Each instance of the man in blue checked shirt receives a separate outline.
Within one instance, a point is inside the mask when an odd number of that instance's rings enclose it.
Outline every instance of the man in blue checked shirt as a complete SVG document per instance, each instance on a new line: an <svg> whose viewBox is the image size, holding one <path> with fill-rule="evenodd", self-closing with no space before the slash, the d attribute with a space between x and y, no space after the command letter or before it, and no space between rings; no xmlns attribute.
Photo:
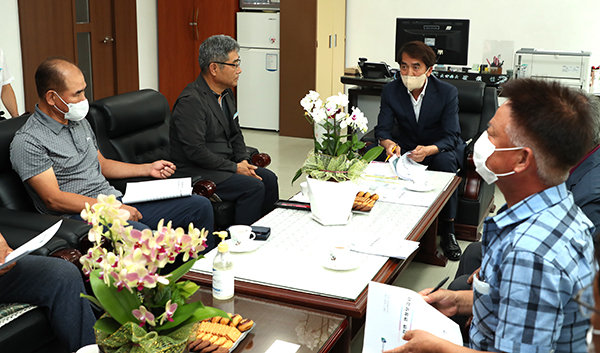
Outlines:
<svg viewBox="0 0 600 353"><path fill-rule="evenodd" d="M459 291L439 290L429 296L430 288L421 292L425 300L446 315L474 315L470 330L470 348L480 351L509 352L586 352L585 335L590 323L582 314L573 298L582 288L591 291L590 283L594 277L593 224L575 204L571 193L567 191L565 184L569 171L587 152L599 129L596 104L582 92L564 87L555 82L529 79L512 80L502 86L502 94L509 100L500 107L490 123L488 130L475 143L474 158L478 173L490 184L495 182L505 197L507 204L500 209L497 215L486 220L482 239L483 257L481 270L474 280L473 291ZM403 337L410 342L387 352L458 352L470 350L421 331L410 331Z"/></svg>

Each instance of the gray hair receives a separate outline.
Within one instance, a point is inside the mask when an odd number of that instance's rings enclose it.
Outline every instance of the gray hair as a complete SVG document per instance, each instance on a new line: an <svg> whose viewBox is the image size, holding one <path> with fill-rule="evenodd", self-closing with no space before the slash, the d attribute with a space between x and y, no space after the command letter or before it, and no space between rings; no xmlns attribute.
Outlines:
<svg viewBox="0 0 600 353"><path fill-rule="evenodd" d="M225 35L215 35L208 38L200 45L199 50L198 62L202 72L207 72L210 64L214 62L226 62L229 58L229 53L233 51L239 52L240 48L239 44L232 37ZM221 68L224 65L220 65Z"/></svg>
<svg viewBox="0 0 600 353"><path fill-rule="evenodd" d="M523 130L511 122L506 126L505 131L513 145L519 147L529 147L532 151L537 167L537 174L539 178L544 184L549 186L560 184L567 180L569 174L569 170L561 170L552 166L552 160L547 154L542 152L535 142L525 134Z"/></svg>

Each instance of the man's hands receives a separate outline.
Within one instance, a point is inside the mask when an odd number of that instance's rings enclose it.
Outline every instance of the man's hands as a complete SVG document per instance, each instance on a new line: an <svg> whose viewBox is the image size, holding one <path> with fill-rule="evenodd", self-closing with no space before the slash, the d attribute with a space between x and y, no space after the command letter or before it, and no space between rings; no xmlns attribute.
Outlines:
<svg viewBox="0 0 600 353"><path fill-rule="evenodd" d="M432 145L426 146L419 145L407 156L416 162L422 162L427 156L432 155L439 153L439 149L436 145ZM386 155L390 156L394 154L400 157L401 153L401 148L393 141L389 139L384 139L379 142L380 146L385 147Z"/></svg>
<svg viewBox="0 0 600 353"><path fill-rule="evenodd" d="M237 172L235 173L245 175L257 178L257 179L262 180L262 178L255 173L255 170L259 167L249 164L247 160L243 160L242 162L238 163L237 164Z"/></svg>
<svg viewBox="0 0 600 353"><path fill-rule="evenodd" d="M175 165L168 161L163 160L159 160L151 163L150 176L159 179L165 179L169 177L174 174L175 170L177 169Z"/></svg>
<svg viewBox="0 0 600 353"><path fill-rule="evenodd" d="M418 145L412 152L408 157L415 161L416 162L422 162L427 156L432 155L439 153L439 150L437 146L433 145L428 146L424 146Z"/></svg>
<svg viewBox="0 0 600 353"><path fill-rule="evenodd" d="M128 220L138 222L143 218L142 214L134 207L124 204L123 205L122 203L121 208L129 212L130 214L130 218L129 216Z"/></svg>
<svg viewBox="0 0 600 353"><path fill-rule="evenodd" d="M404 340L408 342L402 346L389 350L383 352L386 353L426 352L438 353L447 351L446 348L452 348L457 346L434 335L422 330L413 330L407 332L403 337Z"/></svg>
<svg viewBox="0 0 600 353"><path fill-rule="evenodd" d="M442 289L430 294L430 293L433 288L428 288L419 292L425 301L430 304L447 317L453 316L457 314L464 315L472 315L473 298L473 294L471 290L455 291Z"/></svg>
<svg viewBox="0 0 600 353"><path fill-rule="evenodd" d="M8 245L6 241L0 233L0 264L4 264L6 256L12 252L13 252L13 248L12 250ZM16 262L13 262L13 263L9 265L1 270L0 271L0 276L4 275L6 273L13 268L16 264Z"/></svg>
<svg viewBox="0 0 600 353"><path fill-rule="evenodd" d="M401 153L401 148L393 141L389 139L382 139L384 140L380 140L379 144L385 149L387 157L388 156L390 156L394 154L399 157Z"/></svg>

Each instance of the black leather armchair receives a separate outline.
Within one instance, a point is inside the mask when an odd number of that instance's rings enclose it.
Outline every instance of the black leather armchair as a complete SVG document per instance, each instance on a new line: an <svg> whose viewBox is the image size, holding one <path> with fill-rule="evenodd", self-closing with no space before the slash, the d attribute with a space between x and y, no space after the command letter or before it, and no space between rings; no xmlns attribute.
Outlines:
<svg viewBox="0 0 600 353"><path fill-rule="evenodd" d="M494 208L494 202L495 184L489 185L477 174L472 157L474 143L487 128L488 123L494 115L498 107L497 91L495 87L486 87L485 83L481 82L454 80L443 80L453 85L458 89L459 99L459 120L461 128L461 138L468 143L465 149L463 167L458 173L463 178L458 188L458 204L455 222L455 230L457 239L473 241L479 240L481 236L479 230L485 218Z"/></svg>
<svg viewBox="0 0 600 353"><path fill-rule="evenodd" d="M153 90L148 89L121 94L91 102L89 113L87 117L96 135L100 152L107 158L130 163L147 163L161 159L170 160L168 122L170 118L170 109L166 98L160 93ZM203 183L201 173L186 169L185 172L178 170L172 177L192 177L195 193L211 198L214 212L216 230L224 229L233 224L235 213L235 204L227 201L219 201L213 195L216 189L215 185L210 181ZM121 191L125 192L126 182L145 180L149 178L128 178L130 179L110 180L111 184Z"/></svg>
<svg viewBox="0 0 600 353"><path fill-rule="evenodd" d="M461 163L462 167L458 174L463 178L458 188L458 204L455 222L455 232L458 239L473 241L478 240L481 235L479 229L485 218L494 207L494 201L495 184L487 185L476 172L472 157L473 145L482 132L487 129L487 125L495 113L498 107L497 90L493 87L488 87L482 82L455 80L442 80L453 85L458 89L459 109L459 121L461 128L461 138L468 143L465 149L464 159ZM361 140L369 144L377 143L373 130L363 136ZM394 129L399 128L394 125Z"/></svg>
<svg viewBox="0 0 600 353"><path fill-rule="evenodd" d="M40 214L35 208L30 197L16 172L12 169L10 159L10 144L16 131L28 120L28 115L6 120L0 122L0 231L11 248L15 249L31 239L59 220L59 217ZM36 308L19 317L0 328L0 347L7 352L65 352L53 335L47 316L42 308ZM64 219L58 233L43 247L35 251L33 255L60 257L76 264L81 254L77 249L86 251L88 247L87 236L90 226L83 222L69 219Z"/></svg>
<svg viewBox="0 0 600 353"><path fill-rule="evenodd" d="M0 231L11 247L15 248L23 244L58 221L60 217L40 214L35 208L31 199L18 175L12 168L10 160L10 144L16 131L26 122L29 116L27 115L3 121L0 121ZM63 223L56 236L42 249L37 250L34 254L47 255L51 254L62 248L71 248L86 251L89 247L87 236L90 226L83 222L64 218Z"/></svg>

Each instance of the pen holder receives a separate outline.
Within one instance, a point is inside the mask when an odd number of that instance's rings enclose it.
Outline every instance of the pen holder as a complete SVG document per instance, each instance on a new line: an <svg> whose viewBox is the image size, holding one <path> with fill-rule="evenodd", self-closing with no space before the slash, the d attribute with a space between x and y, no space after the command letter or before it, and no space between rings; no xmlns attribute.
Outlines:
<svg viewBox="0 0 600 353"><path fill-rule="evenodd" d="M495 67L493 66L488 69L490 70L489 73L492 74L502 74L502 67Z"/></svg>

